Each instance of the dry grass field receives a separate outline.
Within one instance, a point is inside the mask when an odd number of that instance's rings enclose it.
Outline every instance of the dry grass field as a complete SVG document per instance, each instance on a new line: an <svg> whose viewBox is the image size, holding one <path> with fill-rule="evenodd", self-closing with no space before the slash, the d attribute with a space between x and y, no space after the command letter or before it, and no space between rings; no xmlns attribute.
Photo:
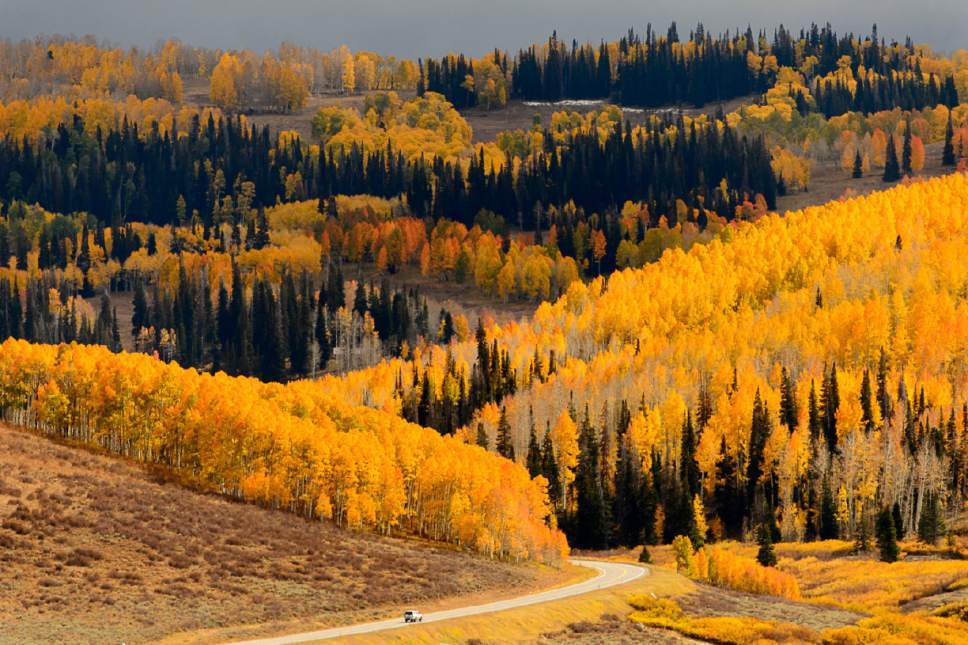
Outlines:
<svg viewBox="0 0 968 645"><path fill-rule="evenodd" d="M525 593L530 588L559 584L573 573L499 563L415 541L353 533L298 517L195 493L154 478L135 465L55 443L29 433L0 426L0 643L113 642L137 643L164 639L197 642L355 622L396 614L404 604L425 607L465 603L465 597L489 598ZM249 628L224 630L242 624Z"/></svg>

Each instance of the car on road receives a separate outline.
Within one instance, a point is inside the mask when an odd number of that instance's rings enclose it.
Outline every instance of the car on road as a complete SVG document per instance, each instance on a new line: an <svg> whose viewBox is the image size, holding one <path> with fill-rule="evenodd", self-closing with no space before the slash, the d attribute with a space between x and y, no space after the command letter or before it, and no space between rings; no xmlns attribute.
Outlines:
<svg viewBox="0 0 968 645"><path fill-rule="evenodd" d="M423 616L420 611L414 610L408 610L404 612L404 622L409 623L422 622Z"/></svg>

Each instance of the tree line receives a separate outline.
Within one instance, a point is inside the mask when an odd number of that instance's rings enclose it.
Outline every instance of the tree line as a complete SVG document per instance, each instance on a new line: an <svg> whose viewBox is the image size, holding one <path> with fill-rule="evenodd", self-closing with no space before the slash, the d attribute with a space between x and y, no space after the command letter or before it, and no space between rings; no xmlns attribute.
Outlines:
<svg viewBox="0 0 968 645"><path fill-rule="evenodd" d="M603 142L596 133L579 131L568 135L563 146L553 146L547 133L548 148L527 159L517 173L507 164L497 167L486 163L483 153L473 156L465 173L462 163L441 159L407 159L390 147L365 155L358 147L315 153L297 139L272 142L268 128L248 128L238 119L210 117L204 126L196 115L186 137L174 138L154 127L147 134L126 123L107 132L87 130L80 118L58 127L56 134L39 142L4 139L0 146L0 173L8 179L0 185L0 200L22 199L59 213L87 212L118 230L129 220L160 224L196 222L209 232L224 220L239 222L238 214L256 205L286 200L362 194L390 197L404 195L413 214L469 222L484 208L532 230L540 224L531 218L537 204L561 206L570 201L590 212L632 201L645 201L657 220L660 215L675 219L677 199L731 216L737 206L761 193L772 208L778 188L764 140L745 137L732 128L692 125L687 130L681 120L669 118L653 123L635 136L630 126L618 124ZM677 127L689 134L672 138L665 131Z"/></svg>
<svg viewBox="0 0 968 645"><path fill-rule="evenodd" d="M477 61L462 54L421 61L417 92L439 92L460 109L482 105L503 105L503 101L494 101L494 81L502 86L504 96L515 99L549 101L593 99L609 100L625 106L656 107L686 104L697 106L766 91L774 84L779 66L806 70L811 77L823 77L845 66L855 72L862 67L879 75L887 86L870 88L859 98L859 105L875 112L925 100L923 89L907 86L897 91L889 82L894 72L919 72L919 53L909 38L902 43L887 43L878 36L876 24L868 37L860 38L851 33L837 34L829 24L801 29L798 35L780 25L770 41L765 31L726 32L714 38L700 23L683 40L674 22L663 35L648 26L644 37L631 30L616 42L593 44L572 42L570 47L553 34L546 43L520 50L513 58L498 50ZM817 96L825 95L824 113L829 117L846 101L833 87L826 91L822 87L815 89ZM936 79L939 90L950 100L954 80L949 76L943 81Z"/></svg>

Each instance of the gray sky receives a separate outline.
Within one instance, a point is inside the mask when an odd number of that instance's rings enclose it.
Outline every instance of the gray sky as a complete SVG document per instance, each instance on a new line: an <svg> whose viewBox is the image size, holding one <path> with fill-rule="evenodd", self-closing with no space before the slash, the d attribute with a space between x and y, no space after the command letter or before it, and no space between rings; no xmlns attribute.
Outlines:
<svg viewBox="0 0 968 645"><path fill-rule="evenodd" d="M326 50L341 44L406 57L435 56L458 49L477 56L495 46L511 50L546 38L555 28L562 37L582 40L617 39L630 25L643 32L647 22L664 31L671 19L677 21L683 36L701 19L712 34L737 27L773 27L781 23L795 28L830 21L839 32L867 33L875 21L884 37L911 35L918 42L928 42L941 51L968 46L968 0L917 0L909 3L892 0L732 0L651 0L383 0L0 0L0 36L18 39L39 34L92 34L121 45L150 45L171 35L191 44L219 48L271 49L284 39Z"/></svg>

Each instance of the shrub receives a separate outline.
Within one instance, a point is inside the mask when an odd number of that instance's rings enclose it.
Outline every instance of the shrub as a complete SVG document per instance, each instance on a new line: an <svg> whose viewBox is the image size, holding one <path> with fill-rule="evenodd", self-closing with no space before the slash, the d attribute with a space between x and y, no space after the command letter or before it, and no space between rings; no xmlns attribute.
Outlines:
<svg viewBox="0 0 968 645"><path fill-rule="evenodd" d="M688 576L692 574L692 566L693 546L688 536L680 535L674 538L672 544L675 555L676 571Z"/></svg>
<svg viewBox="0 0 968 645"><path fill-rule="evenodd" d="M717 586L751 593L772 595L798 601L801 597L798 583L794 576L771 567L765 567L752 559L734 554L718 546L703 548L696 554L693 578Z"/></svg>
<svg viewBox="0 0 968 645"><path fill-rule="evenodd" d="M904 615L891 612L862 620L853 626L825 630L822 635L825 645L860 645L870 643L897 644L951 644L968 642L968 626L955 619L920 615Z"/></svg>
<svg viewBox="0 0 968 645"><path fill-rule="evenodd" d="M646 545L643 545L642 549L637 560L641 563L651 563L652 561L651 556L648 549Z"/></svg>
<svg viewBox="0 0 968 645"><path fill-rule="evenodd" d="M812 630L789 623L781 623L748 617L726 617L690 618L684 615L680 607L674 600L657 598L646 595L636 595L628 599L629 604L636 610L628 617L634 622L650 626L674 630L684 635L716 643L742 645L755 642L768 643L794 643L817 642L817 635Z"/></svg>
<svg viewBox="0 0 968 645"><path fill-rule="evenodd" d="M683 616L683 612L675 600L664 598L658 598L651 595L643 594L639 594L628 597L627 602L638 612L652 618L659 618L671 621L679 621Z"/></svg>

